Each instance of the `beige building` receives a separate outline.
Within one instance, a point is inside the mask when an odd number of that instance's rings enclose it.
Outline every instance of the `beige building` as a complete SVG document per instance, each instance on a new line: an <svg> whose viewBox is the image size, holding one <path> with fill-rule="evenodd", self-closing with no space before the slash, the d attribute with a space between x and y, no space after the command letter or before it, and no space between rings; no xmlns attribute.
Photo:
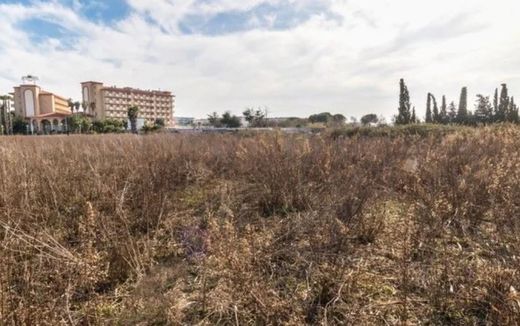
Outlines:
<svg viewBox="0 0 520 326"><path fill-rule="evenodd" d="M68 100L63 97L57 95L43 90L38 86L33 84L24 84L13 88L15 89L13 94L14 102L15 114L24 118L29 124L30 131L33 133L48 133L62 131L65 129L66 123L65 119L72 114L68 105Z"/></svg>
<svg viewBox="0 0 520 326"><path fill-rule="evenodd" d="M102 83L90 81L81 83L83 103L86 107L87 113L93 116L97 119L113 118L122 120L127 118L127 111L130 106L137 106L139 109L138 117L149 123L154 123L156 119L162 118L167 126L174 126L173 114L175 97L171 92L154 90L148 91L131 88L106 87Z"/></svg>

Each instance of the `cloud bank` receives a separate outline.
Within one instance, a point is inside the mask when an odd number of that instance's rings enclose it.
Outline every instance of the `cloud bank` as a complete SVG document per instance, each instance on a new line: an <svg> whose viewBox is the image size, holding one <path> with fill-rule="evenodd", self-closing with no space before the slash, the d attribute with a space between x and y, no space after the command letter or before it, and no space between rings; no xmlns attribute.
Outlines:
<svg viewBox="0 0 520 326"><path fill-rule="evenodd" d="M322 111L338 112L348 116L376 113L389 117L397 111L398 78L405 78L419 115L423 115L427 91L439 96L446 94L450 100L456 100L461 87L468 86L471 95L479 93L491 94L502 81L508 83L512 92L520 91L520 22L515 15L520 9L518 0L483 1L443 0L432 2L405 0L241 0L120 0L100 1L54 0L50 1L4 1L0 5L0 93L10 92L22 75L31 74L39 76L43 87L68 97L80 99L81 95L79 83L86 80L102 81L109 85L130 86L147 89L156 88L171 90L177 97L176 115L202 117L211 112L229 110L238 113L251 106L267 106L271 116L303 116Z"/></svg>

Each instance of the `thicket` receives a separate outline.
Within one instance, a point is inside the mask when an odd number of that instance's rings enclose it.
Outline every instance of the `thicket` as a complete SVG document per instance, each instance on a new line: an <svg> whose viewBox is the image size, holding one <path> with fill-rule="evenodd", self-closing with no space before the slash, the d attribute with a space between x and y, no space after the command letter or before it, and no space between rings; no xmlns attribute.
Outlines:
<svg viewBox="0 0 520 326"><path fill-rule="evenodd" d="M520 323L520 265L518 255L520 248L520 130L515 127L473 129L424 136L410 135L391 137L331 137L327 135L260 134L253 136L225 135L115 135L103 136L3 137L0 142L0 324L120 324L124 325L209 324L351 324L514 325Z"/></svg>

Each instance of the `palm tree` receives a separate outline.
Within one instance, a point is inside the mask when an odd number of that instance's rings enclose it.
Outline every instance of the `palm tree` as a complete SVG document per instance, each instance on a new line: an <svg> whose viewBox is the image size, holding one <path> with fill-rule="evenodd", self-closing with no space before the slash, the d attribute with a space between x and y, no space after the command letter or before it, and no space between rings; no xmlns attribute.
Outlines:
<svg viewBox="0 0 520 326"><path fill-rule="evenodd" d="M0 126L2 130L2 135L3 133L8 134L12 134L12 121L11 112L9 111L8 102L6 102L12 99L9 95L2 95L4 96L0 96L0 101L1 99L2 103L0 103Z"/></svg>
<svg viewBox="0 0 520 326"><path fill-rule="evenodd" d="M137 106L132 106L130 107L129 107L127 112L128 118L130 122L131 128L132 133L137 134L137 120L139 109Z"/></svg>
<svg viewBox="0 0 520 326"><path fill-rule="evenodd" d="M83 110L84 114L85 113L88 106L87 102L83 101L81 104L81 106ZM79 112L79 107L78 110Z"/></svg>
<svg viewBox="0 0 520 326"><path fill-rule="evenodd" d="M78 101L74 102L73 104L77 114L78 111L79 113L80 106L81 108L81 103Z"/></svg>
<svg viewBox="0 0 520 326"><path fill-rule="evenodd" d="M73 100L70 97L68 100L68 106L70 109L73 114L74 112L74 106L75 108Z"/></svg>

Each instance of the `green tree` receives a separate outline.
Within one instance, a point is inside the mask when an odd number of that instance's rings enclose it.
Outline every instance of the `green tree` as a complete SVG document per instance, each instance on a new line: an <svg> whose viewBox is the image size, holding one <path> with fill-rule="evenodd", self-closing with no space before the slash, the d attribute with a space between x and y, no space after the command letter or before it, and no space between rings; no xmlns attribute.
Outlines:
<svg viewBox="0 0 520 326"><path fill-rule="evenodd" d="M500 96L499 100L498 109L496 120L499 122L503 122L507 121L508 115L509 103L509 99L507 85L502 83L501 88Z"/></svg>
<svg viewBox="0 0 520 326"><path fill-rule="evenodd" d="M489 97L478 94L477 97L477 101L474 116L476 122L481 123L487 124L492 122L493 112L493 108L490 101Z"/></svg>
<svg viewBox="0 0 520 326"><path fill-rule="evenodd" d="M13 133L16 134L26 134L28 130L28 124L23 118L19 116L15 116L13 120Z"/></svg>
<svg viewBox="0 0 520 326"><path fill-rule="evenodd" d="M227 111L222 115L221 122L225 127L230 128L238 128L241 126L241 122L239 117L235 115L233 115L228 111Z"/></svg>
<svg viewBox="0 0 520 326"><path fill-rule="evenodd" d="M429 92L427 95L427 104L426 111L425 122L428 123L432 123L433 121L432 113L431 108L431 95Z"/></svg>
<svg viewBox="0 0 520 326"><path fill-rule="evenodd" d="M327 112L321 112L323 113L316 114L309 116L308 120L312 123L323 123L325 124L329 122L332 118L332 117L331 113Z"/></svg>
<svg viewBox="0 0 520 326"><path fill-rule="evenodd" d="M439 113L439 119L440 123L445 124L449 122L448 114L447 109L446 98L443 94L442 98L441 109Z"/></svg>
<svg viewBox="0 0 520 326"><path fill-rule="evenodd" d="M519 112L518 106L514 103L514 97L511 97L509 103L509 108L508 112L509 114L508 121L514 123L520 123Z"/></svg>
<svg viewBox="0 0 520 326"><path fill-rule="evenodd" d="M68 100L68 106L71 111L71 113L74 113L74 110L75 106L73 101L70 97Z"/></svg>
<svg viewBox="0 0 520 326"><path fill-rule="evenodd" d="M493 104L493 121L497 121L496 120L499 115L498 110L498 88L495 89Z"/></svg>
<svg viewBox="0 0 520 326"><path fill-rule="evenodd" d="M76 113L78 113L81 106L81 103L79 101L75 101L77 102L74 102L74 107L76 111Z"/></svg>
<svg viewBox="0 0 520 326"><path fill-rule="evenodd" d="M156 129L163 129L166 125L165 120L162 118L156 118L154 122L154 127L155 125Z"/></svg>
<svg viewBox="0 0 520 326"><path fill-rule="evenodd" d="M213 112L212 114L208 115L208 121L210 125L216 128L218 128L222 127L222 125L221 118L217 112Z"/></svg>
<svg viewBox="0 0 520 326"><path fill-rule="evenodd" d="M363 125L367 125L373 123L378 123L379 120L377 115L375 114L367 114L362 117L361 120L360 120Z"/></svg>
<svg viewBox="0 0 520 326"><path fill-rule="evenodd" d="M127 115L128 119L130 122L131 128L131 132L135 134L137 134L138 133L137 128L137 121L139 110L140 109L136 106L132 106L128 108Z"/></svg>
<svg viewBox="0 0 520 326"><path fill-rule="evenodd" d="M400 79L400 88L399 103L398 114L394 122L399 125L405 125L411 123L411 107L408 89L404 81L404 79Z"/></svg>
<svg viewBox="0 0 520 326"><path fill-rule="evenodd" d="M266 116L266 112L260 109L247 108L243 113L243 115L245 119L248 123L249 127L257 128L262 127L266 127L267 125Z"/></svg>
<svg viewBox="0 0 520 326"><path fill-rule="evenodd" d="M449 123L453 123L456 122L457 114L457 110L454 102L452 101L449 106L448 111L448 119Z"/></svg>
<svg viewBox="0 0 520 326"><path fill-rule="evenodd" d="M433 110L432 119L434 123L440 123L439 115L439 111L435 96L432 94L429 95L432 97L433 106Z"/></svg>
<svg viewBox="0 0 520 326"><path fill-rule="evenodd" d="M457 113L456 121L461 124L463 124L467 123L468 116L467 103L467 87L463 87L461 91L458 110Z"/></svg>
<svg viewBox="0 0 520 326"><path fill-rule="evenodd" d="M0 134L12 134L12 116L10 110L9 112L9 107L8 102L12 98L8 95L3 95L5 96L0 96Z"/></svg>
<svg viewBox="0 0 520 326"><path fill-rule="evenodd" d="M332 121L336 123L339 123L344 124L346 120L346 117L342 114L334 114L332 117Z"/></svg>
<svg viewBox="0 0 520 326"><path fill-rule="evenodd" d="M417 118L416 115L415 107L413 107L412 112L411 119L411 123L415 124L420 122L418 120Z"/></svg>

